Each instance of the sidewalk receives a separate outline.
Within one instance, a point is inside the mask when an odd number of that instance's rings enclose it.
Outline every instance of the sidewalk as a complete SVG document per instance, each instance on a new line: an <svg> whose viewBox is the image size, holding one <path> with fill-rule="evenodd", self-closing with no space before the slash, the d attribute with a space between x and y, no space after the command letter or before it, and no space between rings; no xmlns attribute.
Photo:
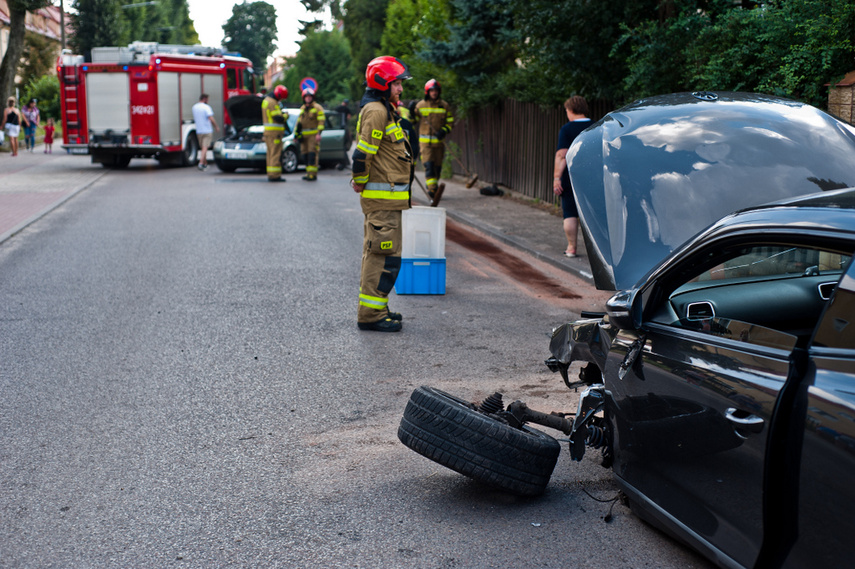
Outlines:
<svg viewBox="0 0 855 569"><path fill-rule="evenodd" d="M0 244L33 222L60 205L104 175L108 171L99 165L91 164L87 157L68 155L54 142L52 154L44 154L44 145L37 145L33 153L19 149L18 156L14 157L8 152L0 152Z"/></svg>
<svg viewBox="0 0 855 569"><path fill-rule="evenodd" d="M589 283L594 283L580 235L579 258L568 258L563 255L566 245L561 216L550 213L547 207L535 205L520 198L508 196L482 196L479 191L480 183L467 190L465 186L466 179L456 178L444 181L446 188L439 207L445 208L447 216L453 220L467 225L539 259L574 274ZM88 157L68 155L54 143L54 154L44 154L44 145L38 145L33 153L20 151L16 158L7 153L0 153L0 244L96 181L109 171L99 165L90 163ZM428 206L429 202L425 194L416 183L412 193L414 205ZM424 172L419 172L417 175L424 185Z"/></svg>
<svg viewBox="0 0 855 569"><path fill-rule="evenodd" d="M561 213L553 214L548 206L535 204L525 198L513 196L513 192L506 191L504 196L482 196L478 188L485 183L479 182L469 189L465 187L466 179L456 176L450 180L442 180L446 187L438 207L445 208L447 217L467 225L556 267L569 272L593 285L593 276L590 269L580 228L576 258L569 258L562 255L567 245ZM429 205L428 198L416 181L412 193L414 205ZM424 173L417 171L416 175L424 185Z"/></svg>

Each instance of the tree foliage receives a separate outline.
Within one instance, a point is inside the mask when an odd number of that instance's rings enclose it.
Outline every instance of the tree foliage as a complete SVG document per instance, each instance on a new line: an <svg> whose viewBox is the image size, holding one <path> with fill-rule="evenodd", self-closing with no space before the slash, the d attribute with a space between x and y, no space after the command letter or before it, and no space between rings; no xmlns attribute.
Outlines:
<svg viewBox="0 0 855 569"><path fill-rule="evenodd" d="M416 33L421 35L420 48L415 55L422 62L429 62L442 70L437 73L445 76L447 85L454 90L457 101L461 106L471 107L498 102L505 94L504 89L507 73L515 68L518 34L514 28L513 0L448 0L447 11L439 12L442 3L432 3L416 28Z"/></svg>
<svg viewBox="0 0 855 569"><path fill-rule="evenodd" d="M349 96L349 84L354 74L348 43L340 31L329 31L311 32L300 43L300 48L296 56L287 63L291 64L282 82L289 90L288 101L294 104L301 104L300 81L309 75L318 81L318 92L316 98L318 102L330 106Z"/></svg>
<svg viewBox="0 0 855 569"><path fill-rule="evenodd" d="M75 0L72 4L77 13L70 13L71 23L74 32L69 40L69 45L76 52L88 57L92 47L115 46L125 46L136 41L154 42L168 44L193 45L199 42L198 36L189 14L188 0L158 0L156 4L145 5L141 2L127 2L120 0Z"/></svg>
<svg viewBox="0 0 855 569"><path fill-rule="evenodd" d="M73 0L72 5L74 11L69 14L71 26L74 32L70 37L68 43L72 50L89 58L93 47L106 46L118 46L123 44L126 37L126 22L122 16L119 0Z"/></svg>
<svg viewBox="0 0 855 569"><path fill-rule="evenodd" d="M346 0L343 5L344 34L349 43L356 75L351 79L350 86L351 94L354 99L358 98L363 90L364 74L367 65L372 59L380 54L380 42L386 22L386 16L389 0Z"/></svg>
<svg viewBox="0 0 855 569"><path fill-rule="evenodd" d="M644 96L687 90L736 90L764 92L802 100L821 107L826 105L827 86L855 68L855 0L613 0L607 3L584 0L348 0L340 3L344 10L345 35L350 43L355 72L353 93L360 92L366 63L379 54L397 55L409 65L417 86L433 76L444 85L443 97L464 109L509 97L554 107L573 93L619 105ZM337 0L302 0L307 7L336 8Z"/></svg>
<svg viewBox="0 0 855 569"><path fill-rule="evenodd" d="M224 47L231 51L240 53L251 60L257 73L263 73L267 66L267 59L275 50L275 41L277 36L276 17L276 10L272 5L262 1L249 2L245 2L233 5L233 14L223 26L225 37L223 43Z"/></svg>
<svg viewBox="0 0 855 569"><path fill-rule="evenodd" d="M61 117L60 112L60 86L58 77L55 75L44 75L39 77L35 77L25 85L22 100L27 101L32 98L38 99L38 106L40 110L41 120L45 121L49 117L59 121Z"/></svg>

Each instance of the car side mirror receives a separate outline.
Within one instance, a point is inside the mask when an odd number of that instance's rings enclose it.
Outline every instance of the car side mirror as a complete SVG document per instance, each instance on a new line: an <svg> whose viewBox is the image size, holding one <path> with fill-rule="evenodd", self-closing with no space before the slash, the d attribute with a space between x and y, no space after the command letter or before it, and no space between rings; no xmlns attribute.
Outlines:
<svg viewBox="0 0 855 569"><path fill-rule="evenodd" d="M640 320L641 308L640 299L642 298L637 294L637 290L633 290L621 291L612 296L606 303L606 309L609 320L611 324L619 329L630 330L639 328L641 324Z"/></svg>

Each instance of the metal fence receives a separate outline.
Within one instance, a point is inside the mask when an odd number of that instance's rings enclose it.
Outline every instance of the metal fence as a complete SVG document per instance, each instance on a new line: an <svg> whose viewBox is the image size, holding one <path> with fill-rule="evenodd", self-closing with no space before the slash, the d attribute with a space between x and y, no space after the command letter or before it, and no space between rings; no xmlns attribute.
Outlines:
<svg viewBox="0 0 855 569"><path fill-rule="evenodd" d="M549 203L557 203L552 188L554 160L559 130L567 121L564 108L545 109L537 104L520 102L508 99L500 106L477 109L464 118L456 120L454 129L448 139L452 144L447 144L447 154L458 157L451 160L455 174L466 175L463 165L472 174L478 174L480 182L494 183L506 187L527 197ZM613 109L606 102L589 103L592 121L597 120Z"/></svg>

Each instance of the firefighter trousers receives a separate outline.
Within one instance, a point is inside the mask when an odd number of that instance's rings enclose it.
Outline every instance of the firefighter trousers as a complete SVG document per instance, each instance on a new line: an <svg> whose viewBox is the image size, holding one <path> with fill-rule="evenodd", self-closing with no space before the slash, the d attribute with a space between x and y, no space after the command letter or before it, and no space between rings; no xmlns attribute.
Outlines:
<svg viewBox="0 0 855 569"><path fill-rule="evenodd" d="M266 161L266 172L269 180L277 180L281 178L282 169L281 165L282 141L284 131L271 131L263 133L263 138L267 148Z"/></svg>
<svg viewBox="0 0 855 569"><path fill-rule="evenodd" d="M363 323L377 322L388 316L388 297L395 283L401 266L402 213L399 209L395 211L378 211L365 214L363 251L357 321Z"/></svg>
<svg viewBox="0 0 855 569"><path fill-rule="evenodd" d="M445 149L444 143L436 144L423 144L420 144L420 156L425 169L426 184L429 191L435 191L442 171Z"/></svg>
<svg viewBox="0 0 855 569"><path fill-rule="evenodd" d="M319 168L319 146L316 139L316 135L304 136L301 142L301 153L306 156L306 171L308 176L316 176Z"/></svg>

